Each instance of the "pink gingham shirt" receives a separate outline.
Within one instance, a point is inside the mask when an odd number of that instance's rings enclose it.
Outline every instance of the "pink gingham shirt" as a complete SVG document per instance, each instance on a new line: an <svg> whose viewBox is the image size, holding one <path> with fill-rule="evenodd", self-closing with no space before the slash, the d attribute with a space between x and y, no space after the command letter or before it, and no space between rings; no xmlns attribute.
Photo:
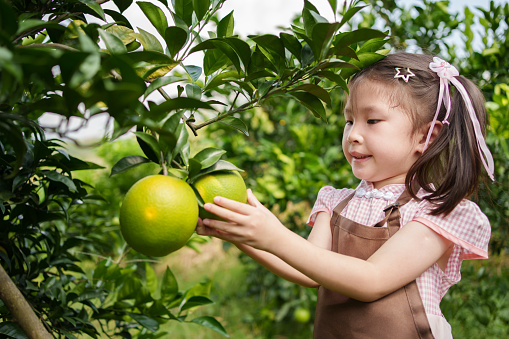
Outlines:
<svg viewBox="0 0 509 339"><path fill-rule="evenodd" d="M411 221L417 221L427 226L437 233L455 244L444 273L436 263L427 270L416 280L427 316L431 315L442 316L440 305L441 300L451 286L459 282L461 278L460 269L462 261L466 259L479 259L488 257L487 251L491 232L491 228L487 217L473 201L463 200L447 217L430 215L429 211L432 206L427 200L417 201L413 199L400 208L402 227ZM394 196L389 199L360 196L354 196L342 212L342 216L364 225L374 225L385 217L384 208L394 203L403 192L406 187L402 184L395 184L382 187L377 195ZM307 223L313 227L318 212L326 212L331 214L338 203L353 193L354 189L336 189L330 186L325 186L319 191L318 196ZM372 184L363 180L355 191L363 189L368 192L374 189ZM416 195L420 198L427 193L422 190Z"/></svg>

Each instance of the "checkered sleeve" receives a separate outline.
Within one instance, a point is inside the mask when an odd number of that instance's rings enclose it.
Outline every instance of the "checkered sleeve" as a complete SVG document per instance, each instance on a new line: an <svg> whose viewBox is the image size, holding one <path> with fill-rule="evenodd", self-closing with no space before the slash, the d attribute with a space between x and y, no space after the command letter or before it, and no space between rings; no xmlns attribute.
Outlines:
<svg viewBox="0 0 509 339"><path fill-rule="evenodd" d="M413 220L420 222L427 226L462 249L462 259L484 259L488 257L488 245L491 234L491 229L489 221L486 216L474 202L467 200L463 200L451 213L446 216L436 216L428 214L431 206L429 202L423 200L420 204L429 204L424 208L419 208L419 212L414 216Z"/></svg>
<svg viewBox="0 0 509 339"><path fill-rule="evenodd" d="M307 222L308 225L313 226L315 222L318 212L326 212L330 215L332 215L334 209L338 203L347 197L354 190L350 189L336 189L331 186L323 186L318 193L317 200L316 200Z"/></svg>

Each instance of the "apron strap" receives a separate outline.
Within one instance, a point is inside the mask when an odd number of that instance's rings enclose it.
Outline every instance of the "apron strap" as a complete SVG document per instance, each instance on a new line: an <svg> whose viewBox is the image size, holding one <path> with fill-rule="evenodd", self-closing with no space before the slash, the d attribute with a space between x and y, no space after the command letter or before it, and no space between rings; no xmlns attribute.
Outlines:
<svg viewBox="0 0 509 339"><path fill-rule="evenodd" d="M386 214L385 218L373 226L376 227L381 227L387 223L388 226L400 228L400 220L401 216L399 208L409 202L412 198L408 190L405 190L400 196L397 201L393 204L384 209L384 211Z"/></svg>
<svg viewBox="0 0 509 339"><path fill-rule="evenodd" d="M347 205L351 199L355 196L356 191L354 190L348 197L343 200L335 207L333 211L333 215L331 221L331 227L336 224L338 217L339 219L340 214Z"/></svg>

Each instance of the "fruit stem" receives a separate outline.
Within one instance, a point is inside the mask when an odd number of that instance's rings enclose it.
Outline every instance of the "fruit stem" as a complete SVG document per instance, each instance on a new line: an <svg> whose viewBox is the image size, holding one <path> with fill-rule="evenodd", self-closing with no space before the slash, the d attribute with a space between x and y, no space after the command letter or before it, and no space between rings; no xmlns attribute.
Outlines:
<svg viewBox="0 0 509 339"><path fill-rule="evenodd" d="M168 174L168 170L164 159L164 155L162 151L161 150L160 157L160 163L162 167L163 173L163 175L167 176Z"/></svg>

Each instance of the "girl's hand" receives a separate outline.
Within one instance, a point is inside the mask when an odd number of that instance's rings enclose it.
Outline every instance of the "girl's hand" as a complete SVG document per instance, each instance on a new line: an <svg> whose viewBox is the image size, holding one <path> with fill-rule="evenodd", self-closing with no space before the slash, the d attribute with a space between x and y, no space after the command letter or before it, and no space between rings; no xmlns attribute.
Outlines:
<svg viewBox="0 0 509 339"><path fill-rule="evenodd" d="M247 200L248 204L238 202L222 197L214 197L214 204L207 203L203 206L206 210L226 220L226 221L215 220L211 219L199 220L197 229L197 233L203 235L209 235L237 244L244 244L267 251L277 245L281 238L278 236L281 232L288 231L274 215L258 201L250 189L247 189Z"/></svg>

